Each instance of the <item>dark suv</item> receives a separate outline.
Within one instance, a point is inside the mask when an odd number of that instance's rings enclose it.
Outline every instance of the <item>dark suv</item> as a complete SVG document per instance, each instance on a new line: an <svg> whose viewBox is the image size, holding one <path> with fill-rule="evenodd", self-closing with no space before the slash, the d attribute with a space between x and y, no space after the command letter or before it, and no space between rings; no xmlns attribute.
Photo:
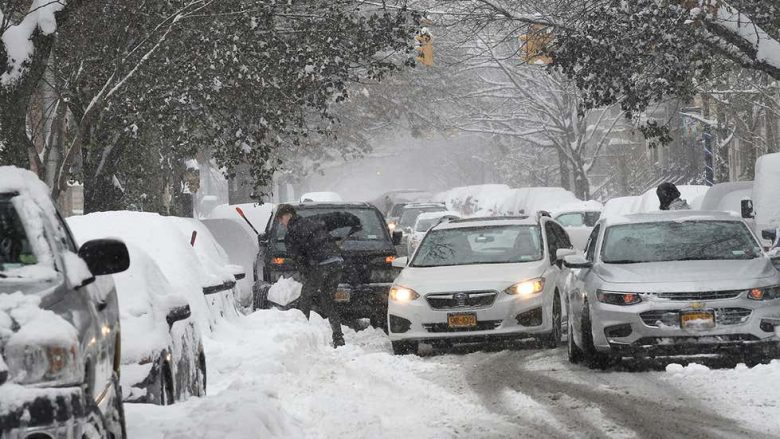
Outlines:
<svg viewBox="0 0 780 439"><path fill-rule="evenodd" d="M111 279L107 276L96 281L95 277L124 271L130 265L127 249L123 243L113 240L96 240L87 242L78 250L70 232L48 196L48 188L31 172L9 167L0 167L0 438L95 437L124 438L125 432L121 390L118 379L120 360L120 331L117 295Z"/></svg>
<svg viewBox="0 0 780 439"><path fill-rule="evenodd" d="M389 287L400 270L391 266L396 256L395 245L400 242L401 232L395 232L391 234L379 210L368 203L305 203L294 206L301 217L325 213L338 212L347 212L356 216L361 220L362 230L347 237L350 228L335 229L332 233L334 240L343 240L341 247L345 264L341 283L335 295L342 316L346 319L370 318L373 326L384 327ZM295 274L296 270L285 249L286 228L277 222L272 214L264 234L260 234L260 254L257 260L262 261L262 272L258 275L264 281L261 290L259 307L265 307L268 288L282 276L290 277Z"/></svg>

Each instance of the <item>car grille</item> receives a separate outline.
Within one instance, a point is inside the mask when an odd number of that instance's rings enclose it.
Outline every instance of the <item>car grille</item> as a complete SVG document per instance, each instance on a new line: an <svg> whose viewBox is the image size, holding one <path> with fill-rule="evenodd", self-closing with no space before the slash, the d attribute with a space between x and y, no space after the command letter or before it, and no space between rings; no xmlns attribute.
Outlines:
<svg viewBox="0 0 780 439"><path fill-rule="evenodd" d="M647 326L656 327L664 326L673 327L679 327L679 310L652 310L640 314L640 317ZM715 311L716 325L733 325L745 323L750 317L752 310L743 308L718 308L713 310Z"/></svg>
<svg viewBox="0 0 780 439"><path fill-rule="evenodd" d="M693 301L710 300L729 299L738 297L744 290L728 290L724 291L692 292L674 292L654 293L655 296L662 299L677 301Z"/></svg>
<svg viewBox="0 0 780 439"><path fill-rule="evenodd" d="M479 321L476 327L468 328L450 328L447 323L441 323L423 324L423 326L428 332L435 333L458 332L465 332L476 331L493 330L500 326L502 322L501 320L489 320L485 321Z"/></svg>
<svg viewBox="0 0 780 439"><path fill-rule="evenodd" d="M436 309L481 308L491 306L495 300L497 293L496 291L468 291L470 292L436 293L427 295L426 299L431 308Z"/></svg>

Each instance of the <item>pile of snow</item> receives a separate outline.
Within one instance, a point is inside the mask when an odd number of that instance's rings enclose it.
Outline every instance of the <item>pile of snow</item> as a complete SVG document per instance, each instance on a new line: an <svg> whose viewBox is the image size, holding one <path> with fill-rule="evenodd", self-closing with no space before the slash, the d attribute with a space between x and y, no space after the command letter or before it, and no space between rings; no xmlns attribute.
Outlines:
<svg viewBox="0 0 780 439"><path fill-rule="evenodd" d="M540 187L518 188L512 189L505 185L479 185L455 188L437 195L434 200L446 202L448 209L456 211L465 217L492 216L534 215L540 211L551 211L562 205L574 203L579 201L573 193L562 188L556 187Z"/></svg>
<svg viewBox="0 0 780 439"><path fill-rule="evenodd" d="M268 300L273 303L285 307L301 296L302 284L292 278L281 277L278 281L271 286L268 292Z"/></svg>
<svg viewBox="0 0 780 439"><path fill-rule="evenodd" d="M604 209L604 205L598 201L594 200L587 201L579 201L563 204L551 210L550 211L552 218L564 213L577 212L600 212Z"/></svg>
<svg viewBox="0 0 780 439"><path fill-rule="evenodd" d="M116 238L140 248L154 260L170 284L185 297L190 305L193 317L204 331L208 331L225 311L218 309L212 309L208 304L202 288L221 284L234 280L233 276L213 266L205 266L194 249L190 246L189 237L184 235L170 218L151 213L117 211L93 213L83 216L69 217L67 221L79 244L91 239L108 238Z"/></svg>
<svg viewBox="0 0 780 439"><path fill-rule="evenodd" d="M620 197L608 200L602 211L602 217L610 218L632 214L654 212L660 210L660 204L655 187L638 196ZM709 187L702 185L681 185L677 187L681 194L680 198L687 201L692 210L700 210L704 199Z"/></svg>
<svg viewBox="0 0 780 439"><path fill-rule="evenodd" d="M485 185L466 186L451 189L445 192L440 193L434 196L434 201L444 202L449 210L455 211L466 217L491 215L491 211L495 209L497 205L501 203L511 189L507 185L499 184L487 184Z"/></svg>
<svg viewBox="0 0 780 439"><path fill-rule="evenodd" d="M206 438L327 438L350 437L394 438L403 437L517 437L510 420L486 407L479 396L450 385L432 382L430 377L451 373L452 365L435 358L428 360L414 356L393 356L388 338L382 331L371 328L358 332L344 328L347 345L336 350L331 347L331 329L327 322L314 313L308 322L299 311L262 310L236 321L223 321L204 343L209 369L209 394L203 398L195 398L170 406L126 404L128 436L150 439L169 437Z"/></svg>
<svg viewBox="0 0 780 439"><path fill-rule="evenodd" d="M755 221L759 228L780 227L780 198L777 193L780 188L780 153L762 155L757 159L755 169L755 177L752 195L755 211Z"/></svg>
<svg viewBox="0 0 780 439"><path fill-rule="evenodd" d="M334 192L311 192L303 194L300 198L300 202L339 202L343 201L340 195Z"/></svg>
<svg viewBox="0 0 780 439"><path fill-rule="evenodd" d="M224 204L214 208L206 219L228 219L238 221L245 230L253 236L257 235L238 213L236 209L241 209L247 218L259 233L263 233L267 226L274 211L275 205L271 203L258 204L252 203L245 203L233 205Z"/></svg>

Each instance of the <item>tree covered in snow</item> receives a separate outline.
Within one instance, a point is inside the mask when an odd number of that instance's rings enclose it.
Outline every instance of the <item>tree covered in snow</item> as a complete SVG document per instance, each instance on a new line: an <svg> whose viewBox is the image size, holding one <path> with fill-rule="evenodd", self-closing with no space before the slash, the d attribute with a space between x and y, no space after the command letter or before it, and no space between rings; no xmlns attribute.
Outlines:
<svg viewBox="0 0 780 439"><path fill-rule="evenodd" d="M61 25L52 55L53 83L61 102L67 106L67 135L61 145L61 162L56 180L62 183L73 176L84 181L87 211L121 207L127 191L155 192L155 188L144 187L151 172L175 173L187 159L206 149L230 175L240 164L248 167L257 187L265 185L288 151L302 152L301 145L309 135L327 135L334 120L331 107L349 96L349 84L359 80L377 80L409 63L416 21L402 6L392 8L348 0L306 0L287 2L248 0L226 0L218 2L183 0L138 3L95 0L70 10L68 20ZM81 161L76 173L70 172L80 157Z"/></svg>

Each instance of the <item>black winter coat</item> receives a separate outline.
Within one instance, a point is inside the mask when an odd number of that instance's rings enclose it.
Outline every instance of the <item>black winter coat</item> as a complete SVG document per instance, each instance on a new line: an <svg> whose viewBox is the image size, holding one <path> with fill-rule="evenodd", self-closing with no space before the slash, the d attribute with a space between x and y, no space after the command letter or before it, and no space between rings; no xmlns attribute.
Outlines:
<svg viewBox="0 0 780 439"><path fill-rule="evenodd" d="M316 265L328 259L341 256L341 251L334 237L329 233L337 228L361 226L360 219L355 215L345 212L334 212L305 217L295 216L288 223L285 243L288 254L301 269Z"/></svg>

